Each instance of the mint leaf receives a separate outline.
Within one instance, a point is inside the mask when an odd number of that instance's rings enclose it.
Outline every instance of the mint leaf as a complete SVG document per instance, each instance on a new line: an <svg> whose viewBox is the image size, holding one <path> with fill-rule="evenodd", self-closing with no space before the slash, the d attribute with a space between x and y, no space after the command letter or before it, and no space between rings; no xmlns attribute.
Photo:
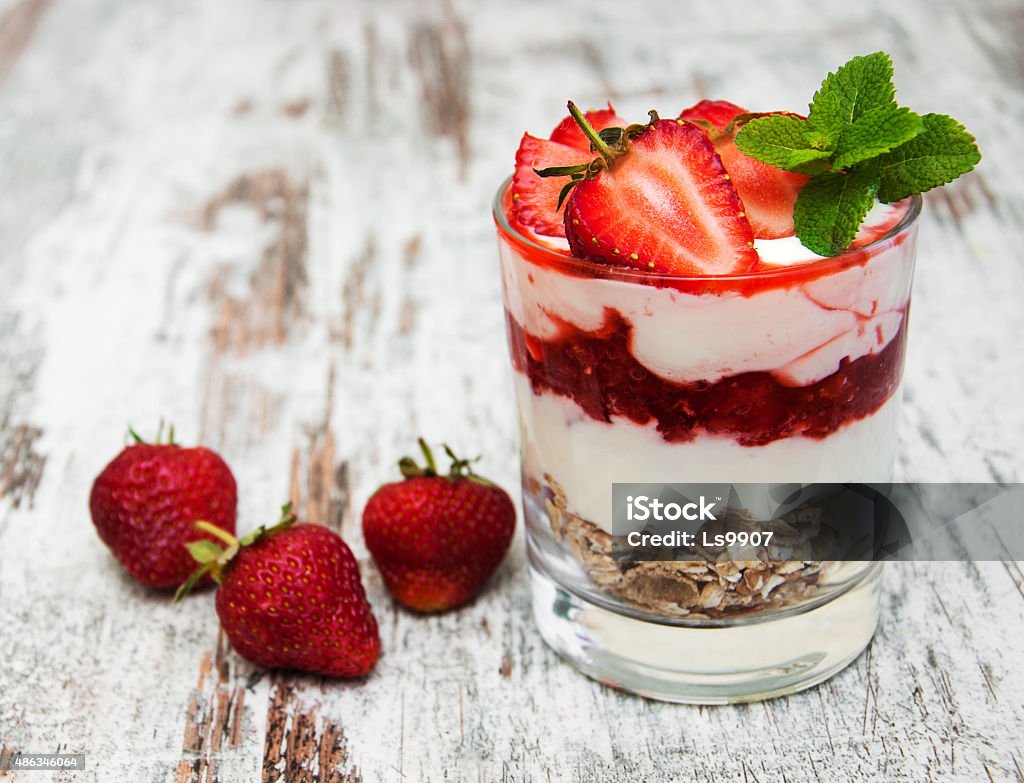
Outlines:
<svg viewBox="0 0 1024 783"><path fill-rule="evenodd" d="M905 108L899 108L893 103L865 111L857 120L842 131L832 162L833 167L838 170L845 170L856 164L888 152L914 138L923 128L921 117Z"/></svg>
<svg viewBox="0 0 1024 783"><path fill-rule="evenodd" d="M973 137L959 123L945 115L931 114L922 117L897 105L892 81L893 69L890 57L881 51L851 59L825 78L813 99L806 120L795 115L775 114L750 119L735 135L734 142L743 153L772 166L809 176L794 205L795 233L807 248L826 256L842 252L850 245L875 198L891 203L947 183L972 169L981 159Z"/></svg>
<svg viewBox="0 0 1024 783"><path fill-rule="evenodd" d="M836 255L846 249L855 237L863 220L872 206L878 187L877 172L858 167L845 174L831 172L812 177L799 192L794 209L794 224L797 236L807 248L822 256Z"/></svg>
<svg viewBox="0 0 1024 783"><path fill-rule="evenodd" d="M810 125L817 130L839 131L845 126L854 123L871 110L894 103L893 68L890 57L885 52L876 52L871 54L855 57L827 76L813 98L808 118Z"/></svg>
<svg viewBox="0 0 1024 783"><path fill-rule="evenodd" d="M814 145L821 141L810 136L805 121L795 116L779 114L774 114L751 120L745 124L733 139L742 152L763 162L784 169L793 170L813 161L829 158L832 153L831 149L821 149Z"/></svg>
<svg viewBox="0 0 1024 783"><path fill-rule="evenodd" d="M880 182L878 197L883 202L892 203L945 184L972 170L982 158L973 137L959 122L948 116L937 114L927 114L922 117L923 130L913 138L890 152L881 156L867 164Z"/></svg>

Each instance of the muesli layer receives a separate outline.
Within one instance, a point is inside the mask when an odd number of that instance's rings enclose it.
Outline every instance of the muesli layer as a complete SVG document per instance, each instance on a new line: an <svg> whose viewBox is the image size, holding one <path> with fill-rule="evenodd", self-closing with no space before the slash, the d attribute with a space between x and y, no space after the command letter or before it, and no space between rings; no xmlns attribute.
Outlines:
<svg viewBox="0 0 1024 783"><path fill-rule="evenodd" d="M737 559L734 552L705 553L707 559L676 561L623 558L616 539L597 525L569 511L567 499L561 487L549 475L544 477L544 484L533 489L543 493L552 535L582 566L593 583L603 591L637 608L660 615L693 620L714 619L788 607L812 599L822 590L831 588L830 579L838 567L838 563L800 559L801 552L810 553L812 542L821 530L821 517L816 509L808 508L773 523L778 544L793 552L792 559L781 561L759 548L750 548L746 559ZM736 529L738 520L730 520L731 529Z"/></svg>

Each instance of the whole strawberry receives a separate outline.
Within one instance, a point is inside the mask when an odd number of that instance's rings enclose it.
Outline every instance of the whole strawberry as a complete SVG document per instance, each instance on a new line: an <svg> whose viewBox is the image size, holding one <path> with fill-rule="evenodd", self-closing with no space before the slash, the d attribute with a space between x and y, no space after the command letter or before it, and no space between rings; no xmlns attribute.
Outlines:
<svg viewBox="0 0 1024 783"><path fill-rule="evenodd" d="M167 589L179 586L195 568L186 548L188 542L212 537L192 527L195 520L206 520L219 529L232 533L235 529L237 501L236 482L228 466L218 454L204 447L183 447L173 442L173 427L167 442L145 443L132 431L135 443L126 447L108 464L94 481L89 500L91 516L100 538L135 580L149 587Z"/></svg>
<svg viewBox="0 0 1024 783"><path fill-rule="evenodd" d="M268 529L263 526L240 540L201 521L196 526L217 536L227 548L208 541L195 542L188 549L201 566L179 590L175 600L182 598L196 582L208 573L220 584L215 601L220 624L235 650L243 657L262 667L300 670L335 677L358 677L371 672L381 652L377 625L361 584L358 565L351 551L338 534L320 525L298 524L288 505L284 507L281 523Z"/></svg>
<svg viewBox="0 0 1024 783"><path fill-rule="evenodd" d="M497 568L508 549L515 527L515 513L512 501L502 489L472 472L469 461L458 459L446 445L445 450L452 462L449 475L438 475L432 453L426 443L419 439L427 467L421 468L408 456L398 463L405 480L384 485L369 499L363 513L363 529L365 541L389 591L402 604L420 611L440 611L452 608L468 601Z"/></svg>

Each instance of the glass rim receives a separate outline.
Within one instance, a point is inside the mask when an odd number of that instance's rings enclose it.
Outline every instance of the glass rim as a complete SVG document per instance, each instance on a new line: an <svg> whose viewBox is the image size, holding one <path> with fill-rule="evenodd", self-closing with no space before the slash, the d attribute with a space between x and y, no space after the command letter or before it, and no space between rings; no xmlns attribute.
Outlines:
<svg viewBox="0 0 1024 783"><path fill-rule="evenodd" d="M748 283L755 280L765 280L781 276L800 276L801 272L813 273L815 276L858 264L871 255L873 250L892 241L915 225L922 211L923 199L920 195L910 196L907 211L890 230L865 245L849 249L835 256L813 259L771 269L720 274L680 274L648 271L605 264L573 257L545 245L516 229L507 217L504 201L513 179L511 174L500 184L492 204L492 216L500 232L514 242L545 256L547 261L557 268L570 272L577 271L583 276L643 283L647 285L682 283Z"/></svg>

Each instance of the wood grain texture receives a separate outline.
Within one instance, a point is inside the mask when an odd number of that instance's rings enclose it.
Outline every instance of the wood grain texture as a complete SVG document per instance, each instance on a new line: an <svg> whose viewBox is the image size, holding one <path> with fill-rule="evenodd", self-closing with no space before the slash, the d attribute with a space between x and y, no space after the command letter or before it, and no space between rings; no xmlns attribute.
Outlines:
<svg viewBox="0 0 1024 783"><path fill-rule="evenodd" d="M489 203L524 130L547 132L569 98L641 118L652 105L670 112L704 97L727 98L755 109L801 108L823 73L854 54L884 48L893 54L903 101L921 111L951 111L975 132L986 158L977 172L929 199L921 236L901 438L900 476L913 480L1020 481L1024 476L1024 359L1015 336L1024 333L1024 196L1018 153L1024 125L1024 7L1018 2L634 2L254 2L30 2L0 6L0 125L0 503L0 745L4 752L84 751L89 770L52 780L253 781L1024 781L1024 576L1019 563L907 564L886 569L882 624L870 650L839 676L807 694L745 707L704 709L657 704L613 692L578 675L544 647L531 622L522 540L481 598L457 614L423 618L394 608L367 556L358 527L361 506L418 434L486 455L482 470L510 488L518 482L514 418ZM309 519L337 528L355 549L380 624L385 655L366 681L342 682L258 671L233 653L219 634L209 591L175 606L124 577L91 529L85 502L91 480L119 447L126 423L151 431L162 417L224 453L240 481L240 529L270 521L289 497Z"/></svg>
<svg viewBox="0 0 1024 783"><path fill-rule="evenodd" d="M0 82L8 75L31 40L44 13L51 4L53 0L20 0L7 8L0 10Z"/></svg>

